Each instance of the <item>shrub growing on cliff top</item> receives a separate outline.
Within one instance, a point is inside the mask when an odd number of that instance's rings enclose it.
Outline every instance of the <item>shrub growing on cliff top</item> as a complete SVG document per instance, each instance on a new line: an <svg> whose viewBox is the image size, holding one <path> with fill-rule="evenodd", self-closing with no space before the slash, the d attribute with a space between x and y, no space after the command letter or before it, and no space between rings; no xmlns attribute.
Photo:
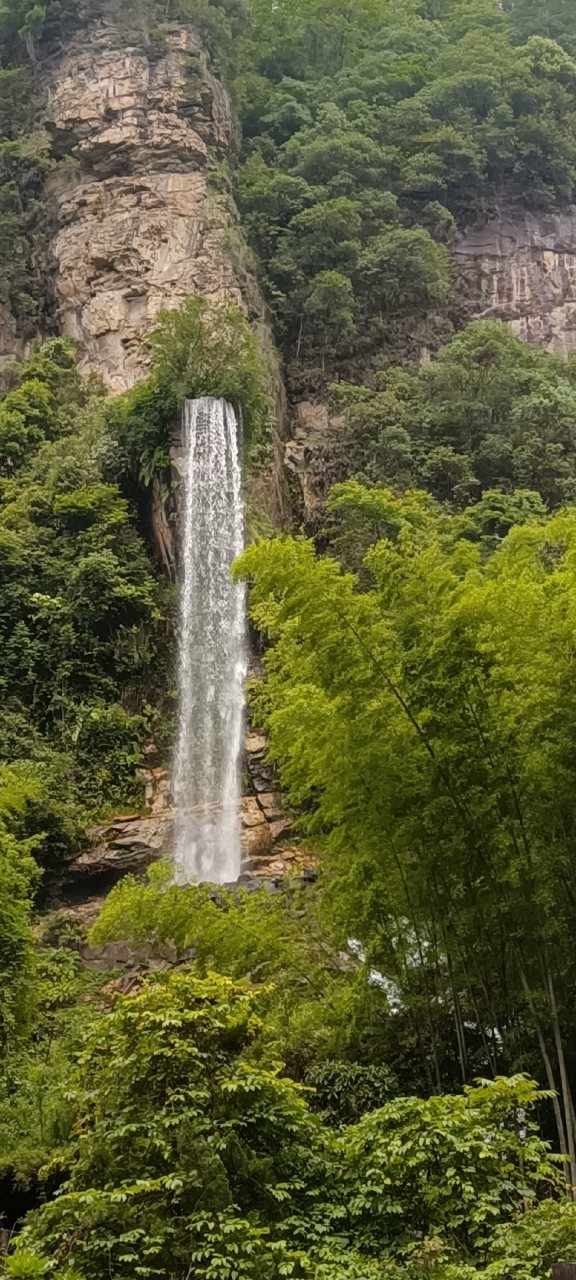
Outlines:
<svg viewBox="0 0 576 1280"><path fill-rule="evenodd" d="M151 357L151 375L125 396L113 402L109 412L110 426L125 454L128 469L148 484L152 474L166 464L170 433L185 400L207 396L225 399L241 412L248 449L252 448L265 437L270 424L270 402L265 390L266 369L258 354L256 339L243 312L231 302L212 303L201 294L188 297L179 310L160 312L156 328L148 340Z"/></svg>

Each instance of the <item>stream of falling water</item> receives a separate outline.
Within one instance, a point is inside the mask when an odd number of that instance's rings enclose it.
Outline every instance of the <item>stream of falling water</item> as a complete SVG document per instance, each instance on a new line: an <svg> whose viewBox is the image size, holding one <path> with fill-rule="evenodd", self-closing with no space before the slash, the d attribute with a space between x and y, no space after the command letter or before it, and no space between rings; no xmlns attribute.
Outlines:
<svg viewBox="0 0 576 1280"><path fill-rule="evenodd" d="M174 769L174 797L179 814L176 824L176 858L178 879L185 883L196 880L224 883L236 880L240 872L240 755L242 738L246 665L245 622L245 588L231 581L230 566L243 547L243 519L239 430L234 411L225 401L207 398L186 401L183 415L186 463L183 485L179 654L179 724Z"/></svg>

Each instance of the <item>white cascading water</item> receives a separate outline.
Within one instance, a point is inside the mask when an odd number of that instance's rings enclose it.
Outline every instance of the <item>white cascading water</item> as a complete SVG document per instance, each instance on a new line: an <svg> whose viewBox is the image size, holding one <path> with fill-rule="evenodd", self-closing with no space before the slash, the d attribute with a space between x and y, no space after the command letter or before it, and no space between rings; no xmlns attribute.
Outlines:
<svg viewBox="0 0 576 1280"><path fill-rule="evenodd" d="M206 398L186 401L183 416L186 459L181 526L181 593L179 650L179 725L174 770L174 799L179 812L176 824L176 849L177 877L181 882L206 881L221 883L236 881L240 872L240 755L242 741L246 663L244 585L231 582L230 567L243 547L243 517L239 429L233 409L223 400Z"/></svg>

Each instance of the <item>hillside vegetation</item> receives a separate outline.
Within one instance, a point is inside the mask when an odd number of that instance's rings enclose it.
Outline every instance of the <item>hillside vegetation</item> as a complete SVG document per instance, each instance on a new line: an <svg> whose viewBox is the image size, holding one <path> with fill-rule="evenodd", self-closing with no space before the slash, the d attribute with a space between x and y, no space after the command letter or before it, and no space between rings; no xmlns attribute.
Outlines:
<svg viewBox="0 0 576 1280"><path fill-rule="evenodd" d="M368 1L345 5L289 0L273 5L255 0L248 29L241 43L235 87L244 129L243 160L238 176L238 196L248 234L264 266L266 283L295 391L319 384L326 369L369 369L418 355L421 345L438 346L458 320L451 307L449 245L455 230L504 199L536 208L553 208L572 199L576 174L576 74L573 15L566 4L554 15L551 6L501 5L492 0Z"/></svg>
<svg viewBox="0 0 576 1280"><path fill-rule="evenodd" d="M286 882L279 892L180 887L164 863L114 885L88 935L77 910L48 900L54 876L100 819L141 806L144 749L150 739L169 766L174 722L175 588L154 562L149 527L150 492L164 492L171 430L186 396L222 394L243 410L250 469L269 459L270 403L254 336L238 308L196 297L160 319L148 345L149 373L126 395L109 402L98 379L79 378L76 345L52 332L45 175L57 164L41 131L40 66L98 5L10 0L0 12L0 297L31 353L0 373L0 1212L0 1274L22 1280L281 1280L548 1280L553 1262L576 1262L576 970L572 945L576 924L576 364L523 345L501 321L467 323L451 298L450 247L456 231L503 203L556 212L571 204L576 182L576 13L572 0L273 0L169 0L147 11L146 21L193 20L238 109L243 133L230 166L246 233L257 254L293 401L320 393L339 421L329 463L335 479L315 542L297 528L250 543L234 571L249 584L252 625L268 677L251 696L253 722L262 727L300 840L318 856L318 883ZM95 947L127 942L147 958L137 975L88 971L79 955L86 938Z"/></svg>

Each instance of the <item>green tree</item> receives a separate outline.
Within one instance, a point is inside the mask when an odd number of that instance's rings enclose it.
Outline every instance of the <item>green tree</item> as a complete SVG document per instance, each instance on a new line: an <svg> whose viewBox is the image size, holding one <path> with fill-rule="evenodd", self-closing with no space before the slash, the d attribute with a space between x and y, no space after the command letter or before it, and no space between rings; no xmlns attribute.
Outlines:
<svg viewBox="0 0 576 1280"><path fill-rule="evenodd" d="M515 39L520 43L533 34L538 34L559 42L572 56L576 56L576 25L573 8L569 0L545 0L544 4L535 0L505 0L504 7L511 17Z"/></svg>
<svg viewBox="0 0 576 1280"><path fill-rule="evenodd" d="M411 375L395 368L375 379L374 388L336 385L332 393L345 418L344 437L355 472L377 483L424 484L440 499L462 507L483 491L498 487L507 493L516 488L536 490L551 509L575 498L576 402L572 365L521 343L501 321L474 322L439 350L435 358ZM408 449L409 467L398 464L386 441L393 441L400 431Z"/></svg>
<svg viewBox="0 0 576 1280"><path fill-rule="evenodd" d="M452 1258L466 1279L491 1260L495 1233L500 1255L493 1276L512 1277L505 1246L512 1239L512 1264L524 1263L523 1280L536 1280L553 1240L569 1237L573 1221L566 1201L537 1208L541 1194L562 1190L562 1180L529 1116L541 1096L525 1077L485 1083L457 1097L390 1101L337 1136L312 1117L300 1089L254 1055L258 1037L257 993L214 974L202 981L182 971L149 980L139 994L118 1000L114 1011L88 1031L76 1085L81 1114L75 1146L68 1151L71 1177L59 1197L29 1216L3 1272L29 1280L45 1271L62 1278L102 1276L102 1268L121 1268L122 1275L195 1275L208 1277L245 1276L268 1280L287 1274L358 1279L404 1274L415 1280L435 1255L439 1280L453 1278ZM540 1229L539 1247L534 1241L533 1215Z"/></svg>
<svg viewBox="0 0 576 1280"><path fill-rule="evenodd" d="M445 302L449 295L449 257L445 247L434 242L427 230L407 230L400 228L393 228L374 239L358 259L357 274L359 289L367 313L386 312L393 314L403 314Z"/></svg>
<svg viewBox="0 0 576 1280"><path fill-rule="evenodd" d="M576 1182L575 1140L573 1132L569 942L572 930L571 882L573 863L571 645L565 646L571 608L574 513L570 510L544 523L538 504L527 503L523 527L512 528L496 550L478 537L489 511L446 517L422 494L394 495L350 483L334 493L333 506L363 514L378 530L365 559L370 589L364 590L332 560L315 556L311 544L285 538L247 549L239 564L253 580L253 619L275 642L267 661L269 681L258 702L271 733L271 752L293 804L304 806L304 824L326 850L327 890L347 937L356 936L412 1030L432 1089L456 1078L529 1062L562 1097L555 1113L560 1148L569 1153ZM488 951L484 938L499 939Z"/></svg>
<svg viewBox="0 0 576 1280"><path fill-rule="evenodd" d="M38 869L33 854L39 839L18 840L12 829L15 817L21 815L27 799L17 778L4 769L0 781L0 974L1 978L0 1011L0 1044L4 1055L15 1037L26 1032L31 1008L30 986L33 972L33 937L30 925L33 895L38 881ZM38 789L31 780L28 792L34 798Z"/></svg>
<svg viewBox="0 0 576 1280"><path fill-rule="evenodd" d="M256 339L243 312L231 302L211 303L202 295L188 297L180 309L160 313L157 326L148 339L151 356L151 376L134 387L133 391L115 401L108 410L108 422L134 476L149 484L154 473L166 465L169 437L185 399L209 396L226 399L242 413L248 451L267 442L270 426L270 402L266 389L266 371L258 352Z"/></svg>
<svg viewBox="0 0 576 1280"><path fill-rule="evenodd" d="M335 359L339 353L349 348L353 343L356 333L354 297L352 285L349 279L335 271L325 271L320 273L313 279L304 309L322 356L322 367L324 371L326 358Z"/></svg>
<svg viewBox="0 0 576 1280"><path fill-rule="evenodd" d="M358 309L358 342L350 361L352 379L384 352L406 361L416 355L419 329L421 346L437 347L442 333L437 321L447 303L448 275L436 243L425 244L425 231L444 245L457 225L466 226L480 204L488 211L502 198L551 209L571 200L576 177L576 65L573 60L575 31L563 0L531 7L530 0L511 0L503 7L494 0L430 0L426 5L374 3L318 4L304 10L297 1L273 6L264 0L252 6L252 17L238 44L239 97L252 85L238 195L251 241L263 259L277 328L290 362L297 348L302 299L312 273L330 269L351 273L351 266L340 261L298 261L287 243L286 226L314 206L345 199L355 203L362 218L360 273L353 281L357 303L369 297L373 280L380 305L390 281L389 224L396 222L394 256L406 255L398 278L412 281L405 294L416 350L409 344L407 328L396 319L374 325L372 309ZM411 276L419 256L425 279L439 282L429 295ZM276 203L268 224L261 205L265 190ZM302 388L306 375L301 352L295 383ZM293 210L295 196L304 200L303 210ZM316 372L310 371L310 388L316 389ZM287 179L307 184L299 192ZM384 279L377 281L380 261Z"/></svg>
<svg viewBox="0 0 576 1280"><path fill-rule="evenodd" d="M171 1274L185 1276L192 1264L197 1275L226 1276L232 1267L239 1276L275 1277L299 1263L300 1245L286 1239L281 1225L287 1209L295 1215L317 1184L322 1163L320 1131L296 1085L279 1077L278 1070L252 1060L249 1052L259 1027L253 991L214 975L202 981L182 972L148 984L139 996L119 1001L114 1012L93 1026L81 1058L81 1124L71 1177L65 1194L39 1212L21 1236L20 1257L52 1255L57 1265L99 1278L103 1266L121 1267L124 1276Z"/></svg>
<svg viewBox="0 0 576 1280"><path fill-rule="evenodd" d="M103 388L96 380L83 381L77 372L74 347L62 339L51 339L22 364L5 369L0 411L3 480L0 513L0 596L2 605L0 678L4 693L2 705L3 753L5 760L34 759L45 784L49 776L62 816L38 814L40 832L47 829L54 856L71 849L70 811L81 792L90 807L112 796L126 800L134 790L142 743L148 733L152 685L146 676L158 665L158 637L161 620L160 596L144 546L131 521L129 505L114 484L104 483L102 469L110 444L105 433Z"/></svg>

